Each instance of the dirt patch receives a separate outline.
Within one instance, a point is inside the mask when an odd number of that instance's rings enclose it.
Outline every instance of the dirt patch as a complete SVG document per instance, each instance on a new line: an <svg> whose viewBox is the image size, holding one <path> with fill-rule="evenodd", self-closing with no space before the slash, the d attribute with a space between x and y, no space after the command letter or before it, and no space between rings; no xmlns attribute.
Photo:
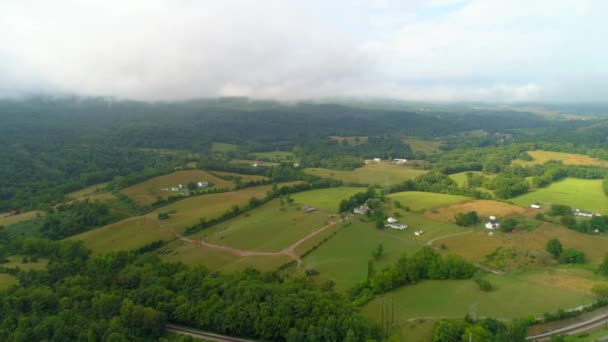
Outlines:
<svg viewBox="0 0 608 342"><path fill-rule="evenodd" d="M459 213L463 213L471 211L476 211L481 218L485 218L491 216L496 216L499 218L514 216L524 216L533 217L537 212L533 210L501 202L489 200L474 200L470 201L458 203L444 207L430 210L424 213L425 217L435 220L447 222L453 222L454 216Z"/></svg>

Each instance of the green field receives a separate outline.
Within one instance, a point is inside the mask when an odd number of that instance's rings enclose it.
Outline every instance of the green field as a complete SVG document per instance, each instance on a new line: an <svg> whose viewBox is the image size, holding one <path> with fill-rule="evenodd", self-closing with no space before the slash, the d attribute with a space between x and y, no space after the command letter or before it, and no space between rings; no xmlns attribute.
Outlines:
<svg viewBox="0 0 608 342"><path fill-rule="evenodd" d="M608 197L602 192L602 180L588 180L572 178L568 178L552 184L545 188L541 188L515 198L511 199L512 203L528 207L534 203L539 203L546 207L550 204L559 204L566 205L583 210L596 212L604 214L608 212Z"/></svg>
<svg viewBox="0 0 608 342"><path fill-rule="evenodd" d="M184 170L174 172L166 175L155 177L124 189L121 192L140 204L147 205L152 204L160 198L166 199L170 196L176 196L187 192L186 185L190 182L208 181L213 184L214 188L222 189L227 188L234 188L234 183L221 179L208 172L201 170ZM185 189L177 191L171 191L170 188L178 186L181 183ZM170 190L160 190L168 188Z"/></svg>
<svg viewBox="0 0 608 342"><path fill-rule="evenodd" d="M328 220L328 213L319 209L315 212L307 213L301 210L300 206L281 207L278 200L273 200L265 205L194 235L194 237L203 238L212 243L230 246L241 249L263 251L279 251L307 235L317 229L326 225Z"/></svg>
<svg viewBox="0 0 608 342"><path fill-rule="evenodd" d="M320 189L297 193L291 195L297 205L306 205L311 206L330 212L337 213L339 208L339 204L341 200L346 199L356 193L361 192L365 192L366 188L356 187L338 187L336 188Z"/></svg>
<svg viewBox="0 0 608 342"><path fill-rule="evenodd" d="M11 216L9 213L0 213L0 226L4 226L6 227L18 223L30 220L45 214L43 211L30 211Z"/></svg>
<svg viewBox="0 0 608 342"><path fill-rule="evenodd" d="M70 239L84 241L85 245L96 254L112 251L134 249L157 240L171 240L175 238L171 229L181 232L187 227L197 223L202 218L209 219L221 215L234 205L243 206L253 197L261 198L265 196L272 186L258 186L237 191L191 197L171 204L153 211L143 216L133 217L96 229L71 237ZM157 217L158 212L167 212L173 210L177 211L168 219L160 222Z"/></svg>
<svg viewBox="0 0 608 342"><path fill-rule="evenodd" d="M212 149L211 147L212 152L216 152L221 153L237 151L239 149L238 145L233 144L225 143L214 142L212 145Z"/></svg>
<svg viewBox="0 0 608 342"><path fill-rule="evenodd" d="M263 176L255 175L242 174L229 172L219 171L210 171L210 173L219 177L230 179L231 178L240 178L242 182L257 181L268 180L268 178Z"/></svg>
<svg viewBox="0 0 608 342"><path fill-rule="evenodd" d="M568 309L593 302L592 295L579 291L566 289L548 284L540 284L530 280L525 275L519 276L506 276L486 275L487 279L497 288L490 292L482 292L472 280L459 280L425 281L415 285L404 286L387 294L394 302L394 321L398 327L396 334L401 337L403 341L411 341L408 337L408 320L419 318L426 320L437 320L444 317L449 318L461 319L468 313L483 317L506 319L525 317L529 315L540 316L545 312L554 312L561 308ZM381 312L381 297L377 297L366 305L363 309L363 314L370 319L380 323Z"/></svg>
<svg viewBox="0 0 608 342"><path fill-rule="evenodd" d="M382 242L384 249L384 255L378 262L377 268L381 268L395 262L402 253L412 253L421 248L421 244L408 238L407 235L413 235L412 231L380 230L376 229L373 223L361 222L355 222L339 230L339 232L325 243L304 258L305 268L313 268L320 272L320 278L334 280L338 289L345 290L366 279L367 273L368 261L371 257L372 251Z"/></svg>
<svg viewBox="0 0 608 342"><path fill-rule="evenodd" d="M444 206L455 203L470 200L468 197L453 195L424 192L408 191L410 192L403 192L395 193L388 195L391 199L399 201L404 208L409 207L413 211L421 211L433 208Z"/></svg>
<svg viewBox="0 0 608 342"><path fill-rule="evenodd" d="M346 183L357 184L373 184L386 187L400 183L406 180L414 178L427 172L423 170L414 169L404 165L398 165L385 162L373 163L351 171L342 171L320 168L308 168L304 171L309 174L325 178L331 178L340 180Z"/></svg>
<svg viewBox="0 0 608 342"><path fill-rule="evenodd" d="M532 161L514 160L511 164L518 164L524 166L530 166L539 164L543 164L551 160L563 162L566 165L594 165L608 167L608 161L599 160L585 155L568 153L546 151L542 150L535 150L526 152L534 159Z"/></svg>
<svg viewBox="0 0 608 342"><path fill-rule="evenodd" d="M40 259L35 262L22 263L22 256L9 256L7 262L0 264L1 266L10 268L17 267L22 271L26 272L32 270L41 270L45 268L48 263L48 259ZM9 288L9 287L18 283L18 278L10 274L0 273L0 291Z"/></svg>
<svg viewBox="0 0 608 342"><path fill-rule="evenodd" d="M262 161L277 162L297 162L298 159L296 157L292 152L286 151L274 151L270 152L255 152L250 154L250 158L255 159Z"/></svg>
<svg viewBox="0 0 608 342"><path fill-rule="evenodd" d="M431 154L439 151L440 143L436 141L423 140L414 138L408 138L403 141L411 147L413 151L418 152L422 152L427 154Z"/></svg>

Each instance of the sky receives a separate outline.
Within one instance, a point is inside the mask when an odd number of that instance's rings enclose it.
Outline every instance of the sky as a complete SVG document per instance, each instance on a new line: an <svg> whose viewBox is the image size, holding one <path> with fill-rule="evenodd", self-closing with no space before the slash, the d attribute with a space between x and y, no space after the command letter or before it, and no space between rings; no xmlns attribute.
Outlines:
<svg viewBox="0 0 608 342"><path fill-rule="evenodd" d="M605 102L608 98L608 1L600 0L349 0L218 1L174 0L56 0L52 1L2 0L0 4L0 97L34 94L100 96L146 100L173 100L227 96L243 96L266 99L291 100L344 97L434 101L539 102Z"/></svg>

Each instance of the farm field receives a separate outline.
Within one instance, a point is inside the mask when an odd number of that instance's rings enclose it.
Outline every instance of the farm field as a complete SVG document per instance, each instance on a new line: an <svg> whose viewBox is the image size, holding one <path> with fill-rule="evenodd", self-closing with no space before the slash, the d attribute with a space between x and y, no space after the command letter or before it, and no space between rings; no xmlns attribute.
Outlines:
<svg viewBox="0 0 608 342"><path fill-rule="evenodd" d="M447 248L447 252L460 255L471 261L482 262L486 261L486 256L500 247L513 256L505 258L505 266L524 266L537 267L548 264L556 263L545 250L545 246L548 240L555 238L559 239L566 248L574 248L582 251L586 254L588 261L593 264L599 264L604 256L608 251L608 237L580 233L549 223L543 223L537 229L527 232L502 233L496 232L491 236L485 231L476 231L472 233L449 237L436 241L434 245L444 244Z"/></svg>
<svg viewBox="0 0 608 342"><path fill-rule="evenodd" d="M561 308L566 309L593 302L593 298L589 293L568 289L550 284L539 284L530 280L526 274L515 276L507 276L487 275L486 278L497 288L492 292L481 292L473 280L424 281L418 284L406 286L400 288L387 294L394 302L394 320L398 328L396 332L405 341L411 341L408 337L410 321L416 318L423 318L427 320L436 320L443 317L461 319L468 313L473 313L478 316L505 319L524 317L529 315L540 316L545 312L554 312ZM381 297L377 297L363 307L363 314L369 318L380 323Z"/></svg>
<svg viewBox="0 0 608 342"><path fill-rule="evenodd" d="M256 181L267 180L268 178L263 176L242 174L229 172L219 171L210 171L210 173L219 177L240 178L243 182Z"/></svg>
<svg viewBox="0 0 608 342"><path fill-rule="evenodd" d="M254 163L259 162L259 161L251 159L234 159L230 160L230 163L235 164L242 164L252 166ZM276 162L275 162L263 162L262 164L265 166L276 166L280 164Z"/></svg>
<svg viewBox="0 0 608 342"><path fill-rule="evenodd" d="M492 216L497 216L499 219L512 216L534 216L538 211L502 202L490 200L471 200L454 204L443 207L430 210L424 213L425 217L435 220L447 222L453 222L454 216L459 213L463 213L471 211L476 211L482 220L483 219Z"/></svg>
<svg viewBox="0 0 608 342"><path fill-rule="evenodd" d="M355 217L355 222L339 230L337 234L308 255L303 259L305 268L311 268L320 272L320 277L333 280L336 284L336 289L345 290L366 279L368 264L372 251L382 242L384 249L384 255L377 263L376 268L380 269L394 262L404 253L415 253L422 245L406 237L414 232L409 231L383 230L376 229L373 223L359 222Z"/></svg>
<svg viewBox="0 0 608 342"><path fill-rule="evenodd" d="M330 139L338 142L341 143L346 140L349 145L355 145L367 143L369 137L365 136L329 136Z"/></svg>
<svg viewBox="0 0 608 342"><path fill-rule="evenodd" d="M197 223L202 218L210 219L221 215L234 205L244 206L252 197L263 198L273 186L258 186L237 191L191 197L171 204L153 211L143 216L132 217L106 226L76 235L69 238L75 240L81 240L96 254L112 251L135 249L153 241L162 240L169 241L175 238L171 229L181 232L187 227ZM157 217L158 212L167 212L173 210L177 211L168 219L160 222Z"/></svg>
<svg viewBox="0 0 608 342"><path fill-rule="evenodd" d="M16 215L10 216L9 213L0 213L0 226L9 226L18 223L36 218L38 215L42 215L46 214L42 211L30 211L22 213Z"/></svg>
<svg viewBox="0 0 608 342"><path fill-rule="evenodd" d="M306 205L321 209L330 212L337 213L339 208L340 201L349 197L356 193L366 191L366 189L361 187L334 187L336 188L318 189L292 194L290 198L294 199L294 203L301 206Z"/></svg>
<svg viewBox="0 0 608 342"><path fill-rule="evenodd" d="M238 145L226 143L213 142L211 149L212 152L217 152L222 153L236 151L239 149Z"/></svg>
<svg viewBox="0 0 608 342"><path fill-rule="evenodd" d="M230 246L241 249L261 251L279 251L307 235L317 229L326 225L329 218L327 212L319 210L308 213L301 210L300 206L293 205L288 207L281 207L278 199L274 200L262 206L223 223L214 226L192 236L194 238L202 238L211 243Z"/></svg>
<svg viewBox="0 0 608 342"><path fill-rule="evenodd" d="M418 152L422 152L427 154L431 154L439 151L440 142L434 141L424 140L413 138L407 138L403 141L410 146L413 151Z"/></svg>
<svg viewBox="0 0 608 342"><path fill-rule="evenodd" d="M386 162L380 163L372 163L351 171L342 171L320 168L308 168L304 171L309 174L325 178L331 178L340 180L346 183L357 184L373 184L385 187L391 186L416 177L428 171L415 169L406 166L393 164Z"/></svg>
<svg viewBox="0 0 608 342"><path fill-rule="evenodd" d="M454 195L433 193L425 192L410 191L406 192L402 192L390 194L389 197L400 202L403 208L408 207L413 211L420 211L443 206L464 201L471 200L467 197Z"/></svg>
<svg viewBox="0 0 608 342"><path fill-rule="evenodd" d="M559 204L566 205L583 210L591 211L599 213L604 213L608 212L608 197L602 192L602 180L590 180L571 178L566 179L553 183L549 187L537 189L510 200L516 204L527 207L534 203L539 203L546 206L550 204Z"/></svg>
<svg viewBox="0 0 608 342"><path fill-rule="evenodd" d="M105 183L101 183L90 186L67 194L67 197L74 199L79 199L93 195L101 193L104 189L109 183L110 182L103 182Z"/></svg>
<svg viewBox="0 0 608 342"><path fill-rule="evenodd" d="M279 162L297 162L298 159L296 157L292 152L288 151L274 151L270 152L257 152L251 153L250 158L257 159L262 161Z"/></svg>
<svg viewBox="0 0 608 342"><path fill-rule="evenodd" d="M463 187L467 185L467 180L466 173L470 172L476 175L482 175L489 178L496 176L491 174L487 175L482 173L483 172L478 171L463 171L465 172L461 172L448 175L452 179L459 185L457 186Z"/></svg>
<svg viewBox="0 0 608 342"><path fill-rule="evenodd" d="M168 188L181 184L185 187L187 183L192 182L207 181L213 184L213 188L231 188L235 185L232 182L224 180L215 176L208 172L201 170L186 170L182 171L178 171L165 175L156 177L121 190L121 192L139 204L148 205L153 203L160 197L165 199L172 195L178 194L180 192L166 191L161 191L161 188Z"/></svg>
<svg viewBox="0 0 608 342"><path fill-rule="evenodd" d="M432 220L427 218L422 215L408 212L401 212L400 217L396 217L400 222L409 225L403 235L407 238L418 242L424 244L433 239L439 237L468 231L471 228L458 226L454 224ZM417 236L413 233L417 230L423 230L424 232L421 236ZM389 229L386 231L393 231L395 230Z"/></svg>
<svg viewBox="0 0 608 342"><path fill-rule="evenodd" d="M538 164L542 164L551 160L560 161L567 165L594 165L608 167L608 161L604 161L580 154L575 154L559 152L554 152L539 150L532 151L528 151L528 154L534 159L533 161L515 160L511 163L516 164L524 166L530 166Z"/></svg>

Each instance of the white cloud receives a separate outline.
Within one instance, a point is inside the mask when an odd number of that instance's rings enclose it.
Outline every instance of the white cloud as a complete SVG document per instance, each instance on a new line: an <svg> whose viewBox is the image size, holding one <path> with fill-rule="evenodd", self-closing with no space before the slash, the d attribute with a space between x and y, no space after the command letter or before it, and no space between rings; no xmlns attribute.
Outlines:
<svg viewBox="0 0 608 342"><path fill-rule="evenodd" d="M608 2L586 0L543 1L459 0L411 1L369 0L335 2L263 1L100 1L15 1L0 3L0 95L31 91L51 91L148 99L172 99L234 95L280 98L300 98L342 96L389 96L407 99L515 101L528 100L602 100L606 98L606 87L584 87L585 93L579 91L586 80L594 84L608 84L607 50L603 41L608 32L602 16L608 8Z"/></svg>

